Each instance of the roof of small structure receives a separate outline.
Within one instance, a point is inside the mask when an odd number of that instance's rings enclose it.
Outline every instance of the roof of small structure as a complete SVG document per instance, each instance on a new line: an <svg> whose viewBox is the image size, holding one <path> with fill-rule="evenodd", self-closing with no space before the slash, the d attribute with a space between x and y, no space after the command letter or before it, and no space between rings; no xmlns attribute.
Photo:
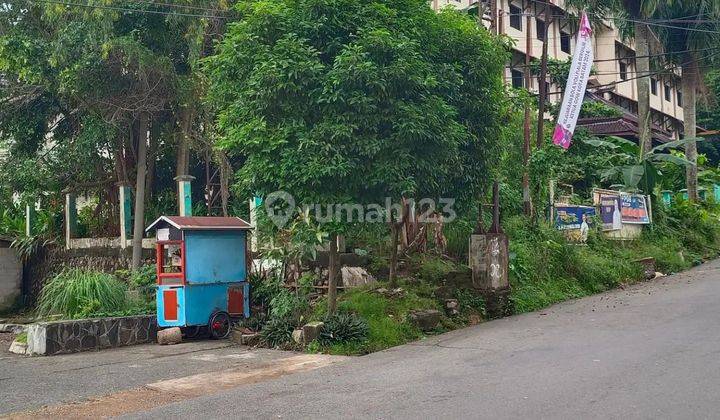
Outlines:
<svg viewBox="0 0 720 420"><path fill-rule="evenodd" d="M623 137L628 137L639 138L639 126L637 114L632 113L628 111L597 94L591 93L587 93L586 98L603 103L622 112L622 115L615 117L593 117L579 118L577 122L577 127L584 127L591 133L597 135L613 135ZM659 143L666 143L673 140L672 133L655 123L651 123L651 137Z"/></svg>
<svg viewBox="0 0 720 420"><path fill-rule="evenodd" d="M251 229L250 224L243 220L237 217L218 217L196 216L161 216L147 227L146 231L153 229L160 222L165 222L178 229L183 230L247 230Z"/></svg>

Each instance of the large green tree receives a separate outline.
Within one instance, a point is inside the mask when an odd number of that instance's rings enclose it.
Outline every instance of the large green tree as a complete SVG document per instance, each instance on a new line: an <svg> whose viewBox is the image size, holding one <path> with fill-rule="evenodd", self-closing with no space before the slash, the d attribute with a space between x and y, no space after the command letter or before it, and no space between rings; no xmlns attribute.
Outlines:
<svg viewBox="0 0 720 420"><path fill-rule="evenodd" d="M115 220L117 215L115 183L135 184L138 205L151 195L155 178L164 178L166 188L174 189L173 175L189 173L189 145L205 143L212 126L200 100L206 83L196 65L200 58L212 51L214 39L220 36L227 6L225 1L181 1L159 5L147 2L115 1L80 6L75 4L31 3L9 0L0 10L0 146L8 149L9 156L0 168L3 186L33 197L43 194L57 196L63 190L91 193L99 197L98 208L105 204L115 205ZM142 232L145 210L143 205L136 208L136 232Z"/></svg>
<svg viewBox="0 0 720 420"><path fill-rule="evenodd" d="M466 202L477 194L488 177L488 167L494 161L503 105L502 69L507 55L502 44L468 17L449 10L436 15L424 0L264 0L240 2L237 8L240 20L231 24L215 55L206 60L212 86L211 99L218 112L219 148L247 159L237 174L237 188L247 194L267 194L280 189L293 195L297 203L313 204L350 203L382 203L385 197L454 197ZM334 290L336 265L330 264L331 294ZM333 236L341 232L342 225L327 225Z"/></svg>

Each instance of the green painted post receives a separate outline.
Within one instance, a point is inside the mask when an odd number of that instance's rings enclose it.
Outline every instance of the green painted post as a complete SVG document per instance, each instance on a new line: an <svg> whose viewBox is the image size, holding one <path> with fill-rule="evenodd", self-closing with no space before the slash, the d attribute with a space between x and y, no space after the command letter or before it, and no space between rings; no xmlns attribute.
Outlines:
<svg viewBox="0 0 720 420"><path fill-rule="evenodd" d="M672 199L672 191L668 190L662 190L661 192L662 196L662 200L664 204L664 205L669 206L671 205Z"/></svg>
<svg viewBox="0 0 720 420"><path fill-rule="evenodd" d="M77 230L77 216L76 195L73 193L67 193L65 201L65 237L66 249L70 249L70 240L76 236Z"/></svg>
<svg viewBox="0 0 720 420"><path fill-rule="evenodd" d="M685 200L688 200L688 194L687 189L683 189L679 191L681 192L679 193L682 193L682 195Z"/></svg>
<svg viewBox="0 0 720 420"><path fill-rule="evenodd" d="M713 188L715 201L718 203L720 203L720 185L714 183Z"/></svg>
<svg viewBox="0 0 720 420"><path fill-rule="evenodd" d="M33 228L37 220L37 216L35 204L26 204L25 230L25 235L29 237L33 235Z"/></svg>
<svg viewBox="0 0 720 420"><path fill-rule="evenodd" d="M123 249L128 247L128 241L132 238L133 220L132 188L127 184L121 183L118 184L119 192L120 214L120 245Z"/></svg>
<svg viewBox="0 0 720 420"><path fill-rule="evenodd" d="M188 175L182 175L175 178L178 183L178 207L180 216L192 216L192 206L191 183L195 178L195 177Z"/></svg>
<svg viewBox="0 0 720 420"><path fill-rule="evenodd" d="M257 252L258 248L257 233L257 211L256 209L262 205L262 198L256 196L249 200L249 210L251 230L251 239L250 243L252 252Z"/></svg>

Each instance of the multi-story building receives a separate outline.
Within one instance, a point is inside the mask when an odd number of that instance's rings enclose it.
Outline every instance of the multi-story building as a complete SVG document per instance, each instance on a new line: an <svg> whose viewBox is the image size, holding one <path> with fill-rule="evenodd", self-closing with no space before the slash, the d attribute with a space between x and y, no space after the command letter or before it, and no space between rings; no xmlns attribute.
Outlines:
<svg viewBox="0 0 720 420"><path fill-rule="evenodd" d="M566 60L571 57L575 46L576 20L566 18L565 0L540 1L532 0L496 0L497 12L497 31L515 40L511 58L505 70L505 81L515 87L527 87L530 91L538 92L540 81L537 75L532 75L529 86L525 86L526 82L525 72L530 70L526 65L526 55L532 60L541 60L545 27L548 31L548 55L549 59ZM609 134L637 137L637 103L638 95L636 82L635 51L633 40L622 38L620 31L609 21L596 26L593 33L594 71L589 80L587 98L613 104L624 111L624 116L617 118L580 119L578 125L587 127L599 134ZM682 128L683 117L682 96L679 72L651 72L650 98L653 138L657 141L665 141L677 137ZM478 10L478 0L430 0L430 6L436 10L450 6L475 14ZM484 25L489 28L491 19L489 0L481 0L479 5ZM550 83L547 79L548 99L552 102L561 101L561 87ZM549 7L550 22L545 22L545 7Z"/></svg>

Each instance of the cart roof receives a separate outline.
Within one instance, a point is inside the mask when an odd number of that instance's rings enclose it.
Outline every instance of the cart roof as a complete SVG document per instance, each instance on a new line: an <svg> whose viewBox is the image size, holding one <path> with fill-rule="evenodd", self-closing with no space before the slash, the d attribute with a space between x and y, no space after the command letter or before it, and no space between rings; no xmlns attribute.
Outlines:
<svg viewBox="0 0 720 420"><path fill-rule="evenodd" d="M237 217L229 217L185 216L161 216L147 227L146 231L153 229L161 222L165 222L174 227L181 230L248 230L252 228L247 222Z"/></svg>

